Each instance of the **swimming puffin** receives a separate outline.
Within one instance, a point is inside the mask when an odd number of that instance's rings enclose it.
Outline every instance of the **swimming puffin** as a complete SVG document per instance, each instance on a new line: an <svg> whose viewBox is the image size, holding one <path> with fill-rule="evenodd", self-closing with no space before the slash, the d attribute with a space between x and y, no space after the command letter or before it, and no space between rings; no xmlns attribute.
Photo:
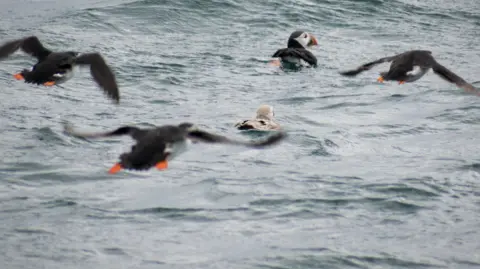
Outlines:
<svg viewBox="0 0 480 269"><path fill-rule="evenodd" d="M341 75L348 76L355 76L364 71L369 70L376 65L386 62L391 62L390 69L384 72L380 72L380 75L377 80L378 82L389 81L389 80L398 81L400 85L409 82L413 82L419 79L427 73L431 68L435 74L436 74L445 80L456 85L458 87L470 92L477 91L477 89L460 77L436 61L432 55L432 52L427 50L411 50L397 55L386 57L364 64L352 70L340 72Z"/></svg>
<svg viewBox="0 0 480 269"><path fill-rule="evenodd" d="M235 127L239 130L280 130L280 125L274 121L274 111L272 106L268 105L262 105L257 109L255 118L241 121L235 124Z"/></svg>
<svg viewBox="0 0 480 269"><path fill-rule="evenodd" d="M279 66L283 64L292 65L296 67L317 67L317 59L307 48L318 45L318 42L316 38L313 34L303 31L298 30L293 32L288 39L287 48L280 49L275 52L272 56L272 58L280 58L282 61L274 60L270 61L271 64Z"/></svg>
<svg viewBox="0 0 480 269"><path fill-rule="evenodd" d="M95 138L128 135L132 137L136 142L129 152L124 153L120 155L120 161L113 166L108 172L112 174L119 172L121 169L134 170L147 170L154 167L160 170L165 170L168 166L168 162L183 151L184 151L188 142L218 143L250 147L251 148L263 148L276 144L285 138L286 134L282 132L278 132L270 136L266 139L255 142L248 142L235 140L222 136L206 132L199 129L192 123L182 123L178 125L165 125L153 128L143 129L131 126L124 126L112 131L87 133L74 130L73 126L68 122L64 122L64 132L75 137L90 138Z"/></svg>
<svg viewBox="0 0 480 269"><path fill-rule="evenodd" d="M25 69L13 76L18 80L22 80L26 83L49 86L57 85L65 82L73 76L73 67L77 65L82 66L89 65L91 74L93 78L103 90L108 97L118 104L120 99L119 92L115 76L101 55L95 52L82 54L72 51L54 52L44 47L36 36L31 36L7 42L0 46L0 60L2 60L15 52L19 49L32 56L37 58L38 62L29 70Z"/></svg>

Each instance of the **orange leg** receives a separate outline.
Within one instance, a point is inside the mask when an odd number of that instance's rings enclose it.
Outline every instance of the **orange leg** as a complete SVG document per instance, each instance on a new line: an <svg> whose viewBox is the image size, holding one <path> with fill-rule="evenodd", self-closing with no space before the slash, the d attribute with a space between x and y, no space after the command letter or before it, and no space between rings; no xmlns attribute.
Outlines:
<svg viewBox="0 0 480 269"><path fill-rule="evenodd" d="M24 79L23 75L20 73L15 74L13 75L15 79L20 80Z"/></svg>
<svg viewBox="0 0 480 269"><path fill-rule="evenodd" d="M404 84L405 84L405 81L399 81L398 83L399 85Z"/></svg>
<svg viewBox="0 0 480 269"><path fill-rule="evenodd" d="M381 76L377 78L377 81L381 83L385 82L384 81L383 77Z"/></svg>
<svg viewBox="0 0 480 269"><path fill-rule="evenodd" d="M118 172L122 169L122 166L118 163L117 163L113 166L112 166L108 172L108 173L113 174L117 173Z"/></svg>
<svg viewBox="0 0 480 269"><path fill-rule="evenodd" d="M165 159L164 161L159 162L154 166L159 170L164 170L168 168L168 163Z"/></svg>
<svg viewBox="0 0 480 269"><path fill-rule="evenodd" d="M51 86L55 85L55 82L53 81L48 81L43 84L43 85L47 86Z"/></svg>

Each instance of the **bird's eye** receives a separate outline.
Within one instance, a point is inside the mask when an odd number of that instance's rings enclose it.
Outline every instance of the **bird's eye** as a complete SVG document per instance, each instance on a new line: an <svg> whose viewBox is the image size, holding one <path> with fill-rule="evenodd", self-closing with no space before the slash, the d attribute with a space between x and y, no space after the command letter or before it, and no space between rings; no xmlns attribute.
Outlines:
<svg viewBox="0 0 480 269"><path fill-rule="evenodd" d="M305 32L304 37L305 38L309 37L308 36Z"/></svg>

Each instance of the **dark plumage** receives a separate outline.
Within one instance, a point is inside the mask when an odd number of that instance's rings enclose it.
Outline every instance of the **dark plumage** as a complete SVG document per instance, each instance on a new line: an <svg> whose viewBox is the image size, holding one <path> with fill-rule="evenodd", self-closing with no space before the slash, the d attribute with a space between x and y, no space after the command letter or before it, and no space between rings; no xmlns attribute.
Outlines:
<svg viewBox="0 0 480 269"><path fill-rule="evenodd" d="M412 50L397 55L386 57L361 65L355 69L341 72L339 73L345 76L355 76L364 71L369 70L376 65L387 62L391 62L390 69L385 72L381 72L378 81L382 82L390 80L397 81L401 84L407 82L413 82L419 79L427 73L431 68L434 73L438 75L445 80L456 85L461 88L467 91L476 91L477 89L460 77L436 61L432 55L432 51L422 50ZM415 72L413 67L417 67L420 71Z"/></svg>
<svg viewBox="0 0 480 269"><path fill-rule="evenodd" d="M274 58L280 58L282 62L287 63L293 64L299 66L303 66L302 60L310 66L315 68L317 65L317 58L306 48L318 45L318 41L312 34L302 31L294 31L290 36L288 40L287 48L280 49L275 52L272 56Z"/></svg>
<svg viewBox="0 0 480 269"><path fill-rule="evenodd" d="M91 133L75 131L69 123L65 125L65 132L73 136L85 138L96 138L114 136L129 135L136 141L136 145L132 146L131 151L120 155L120 161L110 169L110 173L115 173L122 169L139 170L147 170L155 166L159 169L166 169L168 165L167 161L173 158L175 154L178 154L179 147L183 148L188 139L195 142L212 143L217 143L244 146L252 148L262 148L276 144L286 137L285 133L279 132L271 136L264 140L255 142L248 142L235 140L222 136L206 132L198 129L192 123L183 123L178 125L166 125L153 128L145 129L129 126L124 126L112 131Z"/></svg>
<svg viewBox="0 0 480 269"><path fill-rule="evenodd" d="M73 67L77 65L82 66L90 65L90 71L93 78L103 90L106 95L117 103L119 103L120 97L118 88L115 76L103 58L99 53L90 53L80 54L72 51L60 52L54 52L44 47L36 36L32 36L7 42L0 47L0 60L4 59L15 52L19 49L32 56L37 58L38 62L33 67L31 71L25 69L19 73L14 75L16 79L24 79L26 83L50 86L62 83L70 79L73 74Z"/></svg>

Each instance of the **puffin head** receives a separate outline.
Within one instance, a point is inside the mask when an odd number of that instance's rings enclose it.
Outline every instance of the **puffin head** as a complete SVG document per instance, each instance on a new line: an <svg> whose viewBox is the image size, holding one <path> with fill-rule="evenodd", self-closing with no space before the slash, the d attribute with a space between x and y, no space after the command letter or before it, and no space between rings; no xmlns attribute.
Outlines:
<svg viewBox="0 0 480 269"><path fill-rule="evenodd" d="M313 34L307 32L301 31L294 31L290 36L288 40L288 48L306 48L318 45L318 42L316 38Z"/></svg>
<svg viewBox="0 0 480 269"><path fill-rule="evenodd" d="M257 109L256 114L257 114L256 117L259 118L265 118L270 120L273 119L274 115L274 110L272 106L268 105L262 105Z"/></svg>

